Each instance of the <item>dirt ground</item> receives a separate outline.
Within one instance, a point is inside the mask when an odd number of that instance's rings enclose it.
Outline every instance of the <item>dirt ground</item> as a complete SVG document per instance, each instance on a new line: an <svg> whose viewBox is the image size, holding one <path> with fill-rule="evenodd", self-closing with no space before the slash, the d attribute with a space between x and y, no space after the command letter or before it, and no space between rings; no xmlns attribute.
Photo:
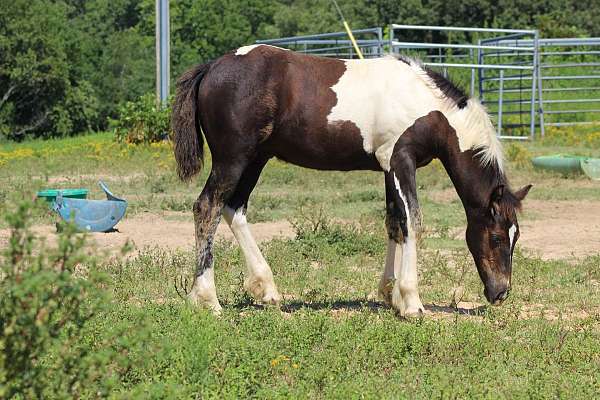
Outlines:
<svg viewBox="0 0 600 400"><path fill-rule="evenodd" d="M520 237L517 245L545 260L557 259L579 258L591 255L600 254L600 202L586 201L555 201L526 199L523 212L519 217ZM431 197L435 202L448 203L459 200L456 191L452 188L446 190L433 193ZM459 229L454 232L454 238L461 239L465 237L465 229Z"/></svg>
<svg viewBox="0 0 600 400"><path fill-rule="evenodd" d="M600 202L574 201L550 201L528 200L525 213L521 218L520 224L521 234L519 245L527 251L546 259L574 259L600 253ZM194 246L194 232L192 218L184 213L171 213L163 215L145 213L126 218L116 226L119 231L108 233L94 233L90 235L99 249L110 251L118 251L129 239L137 249L157 246L172 248L188 249ZM289 238L294 236L294 228L286 221L271 222L251 224L251 229L259 243L277 237ZM55 226L35 226L34 232L52 242L55 235ZM218 226L217 239L234 239L226 224L222 223ZM0 234L0 247L4 247L8 241L9 233L8 229L1 229ZM436 200L452 201L452 195L441 193ZM458 239L464 238L464 230L460 229L453 234Z"/></svg>

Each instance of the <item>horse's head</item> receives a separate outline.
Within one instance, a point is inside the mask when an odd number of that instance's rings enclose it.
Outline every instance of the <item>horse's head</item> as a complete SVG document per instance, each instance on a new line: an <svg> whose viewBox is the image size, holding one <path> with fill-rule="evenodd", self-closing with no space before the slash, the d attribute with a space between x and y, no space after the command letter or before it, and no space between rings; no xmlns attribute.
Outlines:
<svg viewBox="0 0 600 400"><path fill-rule="evenodd" d="M511 286L512 258L515 245L520 233L516 212L520 209L521 201L525 198L532 185L526 186L512 194L504 185L499 185L493 190L487 207L467 213L468 221L466 236L467 244L476 264L480 277L484 284L484 294L488 301L495 305L499 305L507 298Z"/></svg>

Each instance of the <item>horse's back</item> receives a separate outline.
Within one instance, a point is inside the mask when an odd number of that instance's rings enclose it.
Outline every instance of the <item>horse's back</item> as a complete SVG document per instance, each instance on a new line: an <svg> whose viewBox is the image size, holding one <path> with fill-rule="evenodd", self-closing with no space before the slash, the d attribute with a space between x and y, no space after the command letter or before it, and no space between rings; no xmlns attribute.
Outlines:
<svg viewBox="0 0 600 400"><path fill-rule="evenodd" d="M302 54L266 45L244 46L217 59L200 88L200 107L209 111L203 114L202 123L212 152L217 151L224 146L211 146L211 142L237 139L244 143L254 143L263 151L287 161L310 168L342 170L361 169L381 169L374 155L379 147L395 140L419 117L427 114L435 101L425 84L415 76L409 65L392 58L359 61L333 59ZM215 131L215 137L211 137L211 130Z"/></svg>

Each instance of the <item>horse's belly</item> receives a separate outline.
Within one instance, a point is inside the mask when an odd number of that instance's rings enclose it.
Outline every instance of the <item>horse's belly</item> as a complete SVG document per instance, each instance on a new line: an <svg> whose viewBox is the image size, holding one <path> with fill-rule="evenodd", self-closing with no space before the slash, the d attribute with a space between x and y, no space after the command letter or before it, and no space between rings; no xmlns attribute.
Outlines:
<svg viewBox="0 0 600 400"><path fill-rule="evenodd" d="M324 127L285 129L273 133L272 137L265 145L269 152L278 158L296 165L308 168L323 170L338 170L342 171L357 170L381 170L380 166L374 155L365 151L362 138L356 126L349 121L345 121Z"/></svg>

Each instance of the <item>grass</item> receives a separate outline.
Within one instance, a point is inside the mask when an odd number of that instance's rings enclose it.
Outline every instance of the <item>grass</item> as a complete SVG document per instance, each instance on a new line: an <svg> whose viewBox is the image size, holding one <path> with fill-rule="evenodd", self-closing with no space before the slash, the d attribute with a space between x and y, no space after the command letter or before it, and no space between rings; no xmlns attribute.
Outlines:
<svg viewBox="0 0 600 400"><path fill-rule="evenodd" d="M482 306L471 310L452 307L454 289L461 288L463 302L485 304L479 279L463 240L455 240L450 232L465 225L461 203L452 197L452 186L438 162L419 171L418 182L427 235L421 244L419 272L422 300L434 314L421 320L404 321L374 296L385 256L385 232L383 224L383 180L380 174L364 172L315 172L272 161L264 172L250 204L250 222L294 219L298 235L296 239L275 239L260 245L284 296L282 308L257 306L242 290L244 262L239 247L222 240L215 245L216 284L224 312L220 318L187 306L174 290L174 279L191 275L195 257L191 249L178 251L160 248L146 249L128 258L108 256L98 267L106 276L110 305L92 321L83 339L104 346L112 326L130 324L130 334L140 336L139 343L128 351L136 361L110 395L116 398L594 398L600 391L600 255L580 260L545 261L519 251L515 254L514 289L507 303L501 307ZM38 189L53 187L94 187L91 198L101 195L94 182L102 177L116 194L130 200L130 213L178 211L167 218L186 218L208 170L187 187L177 181L169 144L133 147L115 144L107 133L63 140L0 145L0 212L20 198L31 198ZM599 157L600 149L576 145L537 143L521 145L509 154L509 170L514 186L534 182L533 199L600 201L599 187L581 176L569 177L535 171L523 160L548 151L573 152L581 149ZM54 216L40 208L35 223L52 224ZM309 229L316 220L326 223L318 230Z"/></svg>

